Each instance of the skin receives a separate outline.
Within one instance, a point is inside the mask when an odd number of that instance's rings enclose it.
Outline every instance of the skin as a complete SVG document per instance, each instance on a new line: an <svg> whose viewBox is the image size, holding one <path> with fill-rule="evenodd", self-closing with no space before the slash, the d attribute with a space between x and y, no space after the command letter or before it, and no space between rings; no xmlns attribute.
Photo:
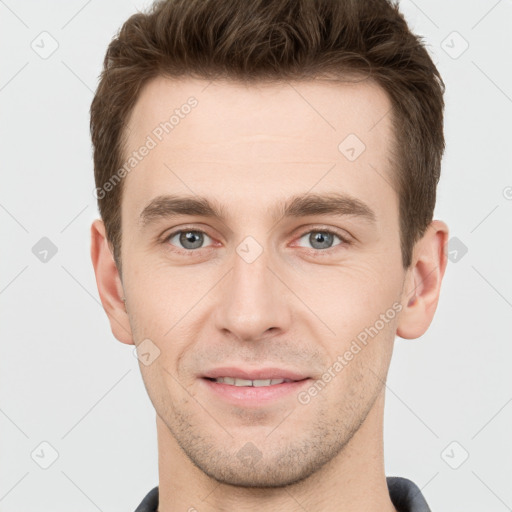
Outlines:
<svg viewBox="0 0 512 512"><path fill-rule="evenodd" d="M412 340L425 333L435 313L446 264L447 225L435 219L414 248L412 266L403 270L399 236L398 195L390 185L393 166L389 153L393 140L389 100L383 89L369 82L341 83L318 80L289 84L243 85L232 82L208 82L192 79L172 80L160 77L144 86L127 125L127 154L141 146L154 128L193 95L199 103L125 178L122 205L122 280L114 262L101 219L93 222L91 253L100 297L117 340L136 345L149 338L161 353L150 365L139 363L145 385L156 411L161 512L186 510L211 511L395 511L388 494L383 461L383 419L385 383L396 335ZM213 395L199 376L208 368L231 365L251 368L274 366L295 370L317 381L366 327L372 326L394 303L402 308L338 373L306 404L299 403L295 393L260 407L234 406ZM357 216L315 215L305 217L272 219L272 209L293 195L305 193L344 192L362 201L375 212L375 224ZM162 194L197 195L219 200L227 211L225 220L194 215L162 218L142 229L139 216L149 201ZM366 150L352 163L338 149L338 144L351 132L365 143ZM264 249L259 257L248 264L235 249L249 235ZM308 237L323 229L333 230L353 243L346 244L335 236L325 250ZM204 231L196 249L178 237L165 238L179 229ZM252 464L239 455L244 446L252 446L260 458Z"/></svg>

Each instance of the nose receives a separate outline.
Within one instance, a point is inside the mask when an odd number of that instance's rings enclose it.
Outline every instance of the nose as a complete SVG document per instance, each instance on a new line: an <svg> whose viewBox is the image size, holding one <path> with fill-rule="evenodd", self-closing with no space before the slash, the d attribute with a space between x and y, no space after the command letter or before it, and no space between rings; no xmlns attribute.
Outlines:
<svg viewBox="0 0 512 512"><path fill-rule="evenodd" d="M214 309L216 328L220 330L225 334L229 333L237 339L244 341L255 341L287 331L291 324L291 311L293 295L286 285L286 281L273 264L274 259L269 252L264 250L255 260L251 261L250 252L255 247L249 247L249 258L247 252L234 252L232 269L218 288L216 296L217 303Z"/></svg>

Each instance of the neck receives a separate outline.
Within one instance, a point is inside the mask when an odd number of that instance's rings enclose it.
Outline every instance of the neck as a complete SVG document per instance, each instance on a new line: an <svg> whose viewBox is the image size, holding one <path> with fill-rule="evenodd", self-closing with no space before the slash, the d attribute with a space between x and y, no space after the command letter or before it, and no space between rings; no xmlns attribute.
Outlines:
<svg viewBox="0 0 512 512"><path fill-rule="evenodd" d="M265 488L253 488L228 485L214 480L193 464L176 442L173 436L163 421L157 415L157 427L159 458L159 512L187 511L192 512L213 512L237 510L241 512L257 510L261 512L338 512L342 511L359 512L396 512L390 499L384 470L383 433L384 389L375 402L364 422L340 453L308 478L285 487Z"/></svg>

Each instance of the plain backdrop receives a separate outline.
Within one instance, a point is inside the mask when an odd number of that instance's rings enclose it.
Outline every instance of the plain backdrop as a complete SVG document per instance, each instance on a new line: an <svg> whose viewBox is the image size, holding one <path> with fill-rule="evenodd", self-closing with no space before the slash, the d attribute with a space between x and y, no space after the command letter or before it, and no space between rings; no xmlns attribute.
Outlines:
<svg viewBox="0 0 512 512"><path fill-rule="evenodd" d="M88 113L107 45L126 17L150 5L147 1L101 0L0 0L0 140L1 148L0 229L2 244L0 263L0 512L81 512L134 510L144 495L158 482L155 414L144 387L132 346L122 345L113 336L99 300L90 259L89 224L99 216L95 200ZM436 316L426 334L416 341L397 338L388 380L384 430L386 474L409 477L420 486L433 511L496 512L512 510L512 380L510 368L512 352L512 70L512 2L508 0L402 0L401 7L414 31L423 36L446 84L446 148L435 216L450 225L450 255Z"/></svg>

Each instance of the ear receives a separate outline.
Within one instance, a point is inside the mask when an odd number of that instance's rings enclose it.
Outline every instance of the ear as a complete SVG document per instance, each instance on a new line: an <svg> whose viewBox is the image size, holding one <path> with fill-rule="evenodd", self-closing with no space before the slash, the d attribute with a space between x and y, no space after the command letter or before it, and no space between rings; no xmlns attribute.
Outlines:
<svg viewBox="0 0 512 512"><path fill-rule="evenodd" d="M124 293L121 279L107 240L105 228L103 221L97 218L91 226L91 257L96 278L97 287L103 307L109 319L112 332L116 339L127 344L133 344L131 329L127 312L123 301Z"/></svg>
<svg viewBox="0 0 512 512"><path fill-rule="evenodd" d="M438 304L442 279L446 268L447 260L447 255L445 247L448 239L449 229L443 221L433 220L422 238L415 244L412 263L407 271L402 296L402 307L397 328L397 335L406 339L418 338L425 333L431 323Z"/></svg>

